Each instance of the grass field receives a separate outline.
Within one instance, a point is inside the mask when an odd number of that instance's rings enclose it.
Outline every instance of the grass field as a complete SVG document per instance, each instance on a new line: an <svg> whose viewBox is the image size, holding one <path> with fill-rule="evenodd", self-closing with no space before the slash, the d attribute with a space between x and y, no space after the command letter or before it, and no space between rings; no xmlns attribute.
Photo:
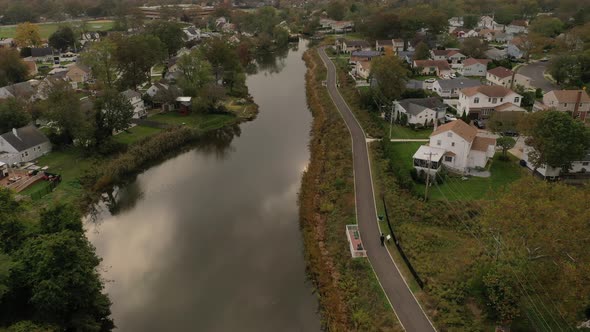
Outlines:
<svg viewBox="0 0 590 332"><path fill-rule="evenodd" d="M391 138L398 139L428 139L433 130L432 128L422 129L412 129L408 127L393 124L391 132L392 132ZM386 129L387 135L389 132L389 126L387 126Z"/></svg>
<svg viewBox="0 0 590 332"><path fill-rule="evenodd" d="M41 23L37 24L39 27L41 38L47 39L51 34L57 30L60 25L67 24L71 25L76 28L81 26L82 21L73 21L75 22L51 23ZM87 30L92 31L106 31L111 30L115 22L111 20L102 20L98 21L86 21ZM16 31L16 26L0 26L0 38L14 38Z"/></svg>
<svg viewBox="0 0 590 332"><path fill-rule="evenodd" d="M136 142L146 137L159 133L162 129L143 126L136 126L114 136L114 141L125 144L131 144Z"/></svg>
<svg viewBox="0 0 590 332"><path fill-rule="evenodd" d="M491 199L501 192L511 183L517 180L526 174L517 163L515 157L508 161L499 161L500 153L497 153L491 163L490 169L491 175L489 178L469 177L464 181L461 176L450 175L444 183L431 187L429 197L434 200L446 200L453 201L462 200ZM406 174L409 178L413 165L412 156L423 143L417 142L392 142L391 145L391 152L389 157L392 162L394 167L402 170L402 174ZM420 192L424 192L425 185L416 184L416 189Z"/></svg>
<svg viewBox="0 0 590 332"><path fill-rule="evenodd" d="M227 114L207 114L193 113L189 115L184 115L174 112L164 113L155 115L149 118L152 121L175 125L184 125L203 130L211 130L220 128L235 120L235 116Z"/></svg>

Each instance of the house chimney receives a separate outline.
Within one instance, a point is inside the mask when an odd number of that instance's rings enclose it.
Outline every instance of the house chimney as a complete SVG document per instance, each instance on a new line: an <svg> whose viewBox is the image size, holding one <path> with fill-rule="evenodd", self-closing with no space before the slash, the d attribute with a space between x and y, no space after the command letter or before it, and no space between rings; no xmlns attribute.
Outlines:
<svg viewBox="0 0 590 332"><path fill-rule="evenodd" d="M13 128L12 131L13 135L18 138L20 139L18 135L17 129L15 128Z"/></svg>
<svg viewBox="0 0 590 332"><path fill-rule="evenodd" d="M578 113L580 102L581 102L581 98L582 96L583 90L579 90L577 94L577 96L576 101L574 106L574 110L572 114L572 116L575 120L576 116L577 111Z"/></svg>

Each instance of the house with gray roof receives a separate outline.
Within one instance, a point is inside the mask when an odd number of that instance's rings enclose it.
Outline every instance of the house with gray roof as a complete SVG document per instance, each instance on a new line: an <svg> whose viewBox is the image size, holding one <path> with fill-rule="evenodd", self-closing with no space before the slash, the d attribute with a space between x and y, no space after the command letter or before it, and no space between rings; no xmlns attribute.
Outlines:
<svg viewBox="0 0 590 332"><path fill-rule="evenodd" d="M441 113L443 117L446 111L446 107L438 97L431 97L429 98L418 98L406 99L394 102L394 118L397 119L405 115L407 118L407 124L412 124L418 126L432 126L436 120L440 118Z"/></svg>
<svg viewBox="0 0 590 332"><path fill-rule="evenodd" d="M432 86L432 90L440 96L444 98L458 98L460 90L464 88L470 87L474 87L482 85L481 81L462 77L455 79L440 79L434 82Z"/></svg>
<svg viewBox="0 0 590 332"><path fill-rule="evenodd" d="M351 58L350 60L354 62L359 61L371 61L372 59L373 58L378 57L382 55L382 52L378 51L368 50L362 50L360 51L353 51L351 54Z"/></svg>
<svg viewBox="0 0 590 332"><path fill-rule="evenodd" d="M22 82L11 85L3 87L0 87L0 99L17 98L26 101L32 100L36 94L36 89L32 86L30 82Z"/></svg>
<svg viewBox="0 0 590 332"><path fill-rule="evenodd" d="M139 92L129 89L121 93L129 101L133 108L133 118L137 119L146 117L147 113L142 96Z"/></svg>
<svg viewBox="0 0 590 332"><path fill-rule="evenodd" d="M53 61L54 51L51 47L48 47L36 48L35 47L30 49L31 53L31 57L36 61Z"/></svg>
<svg viewBox="0 0 590 332"><path fill-rule="evenodd" d="M0 161L10 165L17 163L27 162L38 158L50 152L51 150L51 144L48 138L39 130L34 126L30 125L18 129L14 128L10 131L1 135L0 136Z"/></svg>

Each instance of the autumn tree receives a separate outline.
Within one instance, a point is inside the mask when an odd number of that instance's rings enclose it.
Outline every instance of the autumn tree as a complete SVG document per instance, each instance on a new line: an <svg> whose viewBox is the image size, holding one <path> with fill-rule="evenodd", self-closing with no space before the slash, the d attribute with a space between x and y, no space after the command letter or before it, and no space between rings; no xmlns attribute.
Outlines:
<svg viewBox="0 0 590 332"><path fill-rule="evenodd" d="M408 78L408 72L397 57L392 55L388 55L373 59L371 69L370 78L374 83L373 88L375 93L382 97L389 102L399 98L405 89L405 84Z"/></svg>
<svg viewBox="0 0 590 332"><path fill-rule="evenodd" d="M150 23L147 28L147 33L152 35L158 37L165 47L168 57L172 56L182 48L184 44L183 35L184 37L181 27L178 23L174 22L164 21L156 21Z"/></svg>
<svg viewBox="0 0 590 332"><path fill-rule="evenodd" d="M124 37L118 40L115 52L119 70L121 71L121 84L123 88L127 87L136 89L140 85L151 80L150 72L152 67L166 58L166 48L159 38L151 35L134 35L129 37Z"/></svg>
<svg viewBox="0 0 590 332"><path fill-rule="evenodd" d="M485 53L487 50L487 43L484 41L476 37L468 37L470 38L465 38L462 44L461 49L461 53L468 57L477 58L485 58Z"/></svg>
<svg viewBox="0 0 590 332"><path fill-rule="evenodd" d="M5 86L7 85L24 81L28 75L28 69L24 62L21 59L17 51L12 49L8 49L0 48L0 86Z"/></svg>
<svg viewBox="0 0 590 332"><path fill-rule="evenodd" d="M328 5L326 11L329 17L333 19L338 21L343 19L345 16L347 12L347 8L345 4L341 1L336 0L332 0Z"/></svg>
<svg viewBox="0 0 590 332"><path fill-rule="evenodd" d="M530 298L523 302L540 307L546 305L547 316L553 316L561 326L575 325L579 318L584 316L584 310L590 297L590 258L587 253L587 249L590 245L590 238L583 235L590 233L590 210L586 208L590 197L590 190L557 183L550 183L530 177L526 177L510 186L509 190L484 209L479 219L482 229L488 230L490 245L490 255L494 255L490 273L496 278L487 280L486 287L491 289L496 293L499 305L506 307L508 316L512 316L514 303L513 295L523 292L514 288L526 287ZM508 283L519 279L523 286L510 285L504 286L500 283ZM497 270L506 272L497 274Z"/></svg>
<svg viewBox="0 0 590 332"><path fill-rule="evenodd" d="M200 90L207 84L213 81L213 74L211 65L199 51L192 51L191 53L182 55L179 59L177 63L179 69L182 74L181 78L179 80L179 85L183 90L184 95L196 97Z"/></svg>
<svg viewBox="0 0 590 332"><path fill-rule="evenodd" d="M590 149L590 130L581 122L572 118L570 114L563 112L548 110L550 111L541 111L528 115L524 120L521 127L527 136L526 144L533 148L528 155L530 161L535 169L543 165L547 165L557 168L562 168L567 171L571 168L572 161L579 160L587 154L588 149Z"/></svg>
<svg viewBox="0 0 590 332"><path fill-rule="evenodd" d="M104 93L96 102L96 123L97 127L96 136L96 141L99 143L111 136L116 132L129 128L133 114L133 108L129 101L125 96L114 89L107 89Z"/></svg>
<svg viewBox="0 0 590 332"><path fill-rule="evenodd" d="M25 22L17 25L14 39L18 47L36 47L41 45L41 39L39 30L38 26L29 22Z"/></svg>
<svg viewBox="0 0 590 332"><path fill-rule="evenodd" d="M564 24L559 18L547 16L539 16L534 19L531 23L529 28L531 32L547 37L554 37L563 32Z"/></svg>

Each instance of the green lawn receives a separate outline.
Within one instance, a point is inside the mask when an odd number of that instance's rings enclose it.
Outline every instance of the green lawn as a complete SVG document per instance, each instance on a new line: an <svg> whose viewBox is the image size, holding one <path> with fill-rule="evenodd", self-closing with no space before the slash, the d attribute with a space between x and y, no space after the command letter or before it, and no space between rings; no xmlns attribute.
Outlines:
<svg viewBox="0 0 590 332"><path fill-rule="evenodd" d="M50 186L48 181L42 181L38 182L31 186L20 192L19 195L23 195L30 196L39 192L43 192L44 191Z"/></svg>
<svg viewBox="0 0 590 332"><path fill-rule="evenodd" d="M516 158L511 158L510 162L498 160L501 154L499 151L491 162L490 170L491 174L490 178L470 177L463 181L462 176L450 175L444 183L430 187L430 191L429 198L435 200L443 200L448 199L449 201L483 199L491 199L500 192L508 185L526 174L518 164ZM406 174L410 177L409 173L413 167L412 156L423 143L417 142L392 142L389 157L395 167L402 170L402 174ZM420 192L424 192L425 185L416 184L416 189Z"/></svg>
<svg viewBox="0 0 590 332"><path fill-rule="evenodd" d="M211 130L220 128L236 120L235 116L228 114L209 114L193 113L185 116L175 112L170 112L168 113L163 113L155 115L149 118L149 120L174 125L186 125L203 130Z"/></svg>
<svg viewBox="0 0 590 332"><path fill-rule="evenodd" d="M425 81L427 79L433 79L437 80L440 79L436 76L417 76L415 77L411 77L411 79Z"/></svg>
<svg viewBox="0 0 590 332"><path fill-rule="evenodd" d="M112 29L114 21L110 20L106 20L102 21L87 21L87 30L92 31L107 31ZM62 23L38 23L41 38L47 38L57 30ZM0 38L14 38L16 31L16 26L0 26ZM75 27L77 27L82 23L78 21L70 23Z"/></svg>
<svg viewBox="0 0 590 332"><path fill-rule="evenodd" d="M71 148L61 151L54 151L38 159L38 166L42 167L49 166L48 172L62 175L62 181L53 192L45 197L60 202L70 202L81 195L83 190L79 180L85 171L91 168L94 160L84 157L78 149Z"/></svg>
<svg viewBox="0 0 590 332"><path fill-rule="evenodd" d="M114 136L114 141L125 144L131 144L136 142L146 137L151 136L158 133L162 131L162 129L143 126L136 126Z"/></svg>
<svg viewBox="0 0 590 332"><path fill-rule="evenodd" d="M428 139L433 130L432 128L422 129L412 129L408 127L403 126L394 124L392 127L392 131L391 138L398 139ZM386 129L387 135L389 132L389 125Z"/></svg>

